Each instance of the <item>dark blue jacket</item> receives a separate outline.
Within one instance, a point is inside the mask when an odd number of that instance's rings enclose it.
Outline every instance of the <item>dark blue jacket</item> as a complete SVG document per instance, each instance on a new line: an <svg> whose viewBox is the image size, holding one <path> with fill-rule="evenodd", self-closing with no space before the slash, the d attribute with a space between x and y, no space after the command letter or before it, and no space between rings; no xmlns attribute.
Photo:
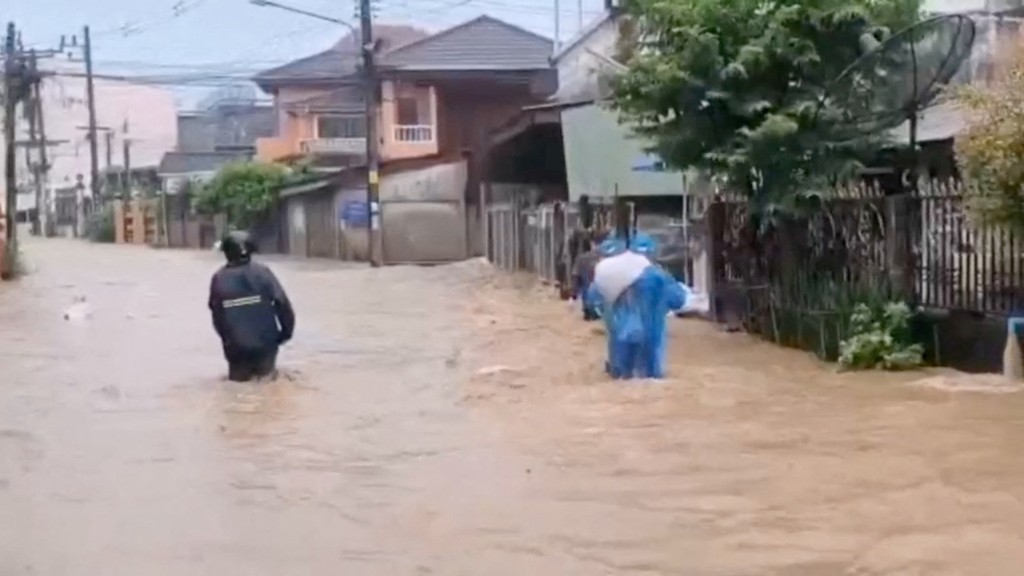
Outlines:
<svg viewBox="0 0 1024 576"><path fill-rule="evenodd" d="M227 264L214 274L210 286L209 303L214 327L222 341L226 358L255 355L274 352L283 343L291 339L295 324L295 315L286 293L271 270L262 264L248 261L243 263Z"/></svg>

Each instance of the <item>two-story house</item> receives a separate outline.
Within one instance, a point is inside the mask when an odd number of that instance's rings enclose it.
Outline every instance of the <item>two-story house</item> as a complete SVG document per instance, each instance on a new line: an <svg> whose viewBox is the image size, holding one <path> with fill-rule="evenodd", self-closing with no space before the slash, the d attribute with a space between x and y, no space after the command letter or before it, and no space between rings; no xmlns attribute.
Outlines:
<svg viewBox="0 0 1024 576"><path fill-rule="evenodd" d="M377 63L380 80L377 144L381 160L379 195L380 248L386 262L441 262L461 259L481 251L479 191L488 150L487 134L520 112L523 106L544 101L555 89L555 75L550 66L552 40L486 15L442 31L388 48L378 47ZM326 177L320 185L305 185L281 192L286 204L287 250L294 254L325 257L361 257L366 248L366 209L355 209L365 205L365 163L362 155L363 107L355 68L349 84L299 94L298 88L311 80L279 86L276 97L282 120L276 139L260 143L259 158L275 161L304 154L324 158L329 152L345 159L347 168ZM266 84L266 74L256 80Z"/></svg>
<svg viewBox="0 0 1024 576"><path fill-rule="evenodd" d="M276 131L274 136L258 139L256 159L267 162L287 162L302 158L310 160L314 166L330 170L364 162L366 129L363 81L361 74L361 42L356 32L345 36L330 49L260 73L253 79L259 87L273 98L276 112ZM379 24L374 27L374 39L377 51L384 51L427 36L428 32L409 26Z"/></svg>

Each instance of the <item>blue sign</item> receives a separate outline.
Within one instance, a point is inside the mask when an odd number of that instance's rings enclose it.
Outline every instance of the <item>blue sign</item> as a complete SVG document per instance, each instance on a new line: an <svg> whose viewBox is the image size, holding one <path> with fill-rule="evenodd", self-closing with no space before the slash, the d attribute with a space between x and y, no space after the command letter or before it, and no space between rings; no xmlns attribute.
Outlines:
<svg viewBox="0 0 1024 576"><path fill-rule="evenodd" d="M663 172L666 168L664 161L658 156L654 154L644 154L644 155L634 160L632 167L632 171L641 172Z"/></svg>
<svg viewBox="0 0 1024 576"><path fill-rule="evenodd" d="M369 218L369 212L366 201L347 200L343 202L341 210L340 219L348 225L355 226L366 226Z"/></svg>

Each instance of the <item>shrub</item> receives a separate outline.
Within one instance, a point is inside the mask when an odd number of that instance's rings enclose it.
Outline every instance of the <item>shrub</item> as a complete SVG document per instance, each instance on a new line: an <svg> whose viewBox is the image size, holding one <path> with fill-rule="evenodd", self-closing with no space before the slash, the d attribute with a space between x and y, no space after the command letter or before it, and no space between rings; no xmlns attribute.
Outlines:
<svg viewBox="0 0 1024 576"><path fill-rule="evenodd" d="M904 302L890 302L881 307L873 308L863 303L856 306L850 318L851 336L840 344L840 355L839 362L842 368L856 370L872 369L899 370L911 369L922 365L924 350L922 344L911 342L910 323L913 313Z"/></svg>
<svg viewBox="0 0 1024 576"><path fill-rule="evenodd" d="M113 207L110 205L106 205L99 210L89 215L86 220L84 233L86 238L92 242L105 243L114 243L116 240L116 227Z"/></svg>

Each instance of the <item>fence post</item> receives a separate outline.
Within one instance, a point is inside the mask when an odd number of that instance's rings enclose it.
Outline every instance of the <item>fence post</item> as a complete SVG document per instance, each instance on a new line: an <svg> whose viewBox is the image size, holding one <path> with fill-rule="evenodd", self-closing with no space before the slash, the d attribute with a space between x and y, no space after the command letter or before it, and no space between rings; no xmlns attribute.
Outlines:
<svg viewBox="0 0 1024 576"><path fill-rule="evenodd" d="M886 262L891 285L895 291L895 296L912 303L916 301L917 293L915 278L915 264L913 250L914 245L913 236L918 227L914 219L914 199L911 194L906 193L885 197L886 217Z"/></svg>
<svg viewBox="0 0 1024 576"><path fill-rule="evenodd" d="M709 274L706 280L712 321L723 322L723 304L722 300L725 281L724 243L725 221L725 203L716 198L709 204L706 214L706 229L704 241L708 262L707 269Z"/></svg>

